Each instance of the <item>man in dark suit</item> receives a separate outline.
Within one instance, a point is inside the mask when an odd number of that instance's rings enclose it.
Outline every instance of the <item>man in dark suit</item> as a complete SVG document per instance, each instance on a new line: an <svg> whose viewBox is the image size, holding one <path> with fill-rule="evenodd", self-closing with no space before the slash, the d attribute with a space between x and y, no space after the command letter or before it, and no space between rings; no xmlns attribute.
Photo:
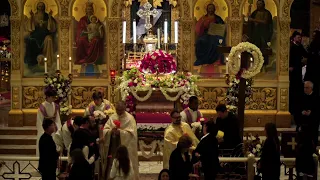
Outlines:
<svg viewBox="0 0 320 180"><path fill-rule="evenodd" d="M50 119L44 119L42 126L45 132L44 133L41 137L39 141L39 152L40 154L39 165L38 169L42 176L42 180L56 180L56 172L58 160L59 155L56 149L56 146L51 135L54 131L55 133L55 122Z"/></svg>
<svg viewBox="0 0 320 180"><path fill-rule="evenodd" d="M223 142L220 145L220 149L233 149L242 142L242 137L240 137L239 127L239 123L237 117L232 113L227 111L226 105L222 104L221 104L216 107L216 111L218 116L216 120L217 129L224 132Z"/></svg>

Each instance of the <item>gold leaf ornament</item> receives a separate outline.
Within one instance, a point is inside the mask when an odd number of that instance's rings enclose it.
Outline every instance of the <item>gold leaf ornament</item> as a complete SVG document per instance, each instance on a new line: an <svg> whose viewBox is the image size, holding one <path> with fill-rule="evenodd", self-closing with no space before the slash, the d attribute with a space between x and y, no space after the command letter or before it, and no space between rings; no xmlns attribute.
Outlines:
<svg viewBox="0 0 320 180"><path fill-rule="evenodd" d="M138 0L139 3L140 1L140 6L142 6L149 1L147 0Z"/></svg>
<svg viewBox="0 0 320 180"><path fill-rule="evenodd" d="M125 7L128 7L130 5L131 7L132 4L132 0L125 0L124 3Z"/></svg>
<svg viewBox="0 0 320 180"><path fill-rule="evenodd" d="M174 7L178 6L177 5L177 0L169 0L169 4L173 6Z"/></svg>
<svg viewBox="0 0 320 180"><path fill-rule="evenodd" d="M161 2L162 4L163 0L154 0L153 2L153 6L154 8L158 7L162 7Z"/></svg>

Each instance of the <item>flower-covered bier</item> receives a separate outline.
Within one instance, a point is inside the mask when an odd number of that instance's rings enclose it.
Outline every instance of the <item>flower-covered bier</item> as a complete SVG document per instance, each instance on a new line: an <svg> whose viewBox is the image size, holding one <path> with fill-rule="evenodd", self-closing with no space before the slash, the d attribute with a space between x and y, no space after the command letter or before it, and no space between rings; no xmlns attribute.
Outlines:
<svg viewBox="0 0 320 180"><path fill-rule="evenodd" d="M142 61L140 63L140 71L144 73L157 74L162 74L175 73L176 71L176 63L172 55L162 50L155 50L157 51L150 52L145 54Z"/></svg>

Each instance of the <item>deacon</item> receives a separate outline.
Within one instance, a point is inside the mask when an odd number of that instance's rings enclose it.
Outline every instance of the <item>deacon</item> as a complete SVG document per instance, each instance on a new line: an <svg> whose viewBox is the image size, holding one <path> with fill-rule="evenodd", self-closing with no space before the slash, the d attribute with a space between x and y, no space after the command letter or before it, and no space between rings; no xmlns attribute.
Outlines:
<svg viewBox="0 0 320 180"><path fill-rule="evenodd" d="M41 136L44 132L42 125L44 119L50 119L53 121L54 121L56 127L55 129L55 133L52 134L53 138L57 144L56 139L61 139L59 133L61 129L61 122L59 112L59 105L54 102L55 99L57 94L53 89L46 89L45 93L46 99L43 103L41 103L38 109L37 116L37 125L36 123L37 131L37 146L38 147L39 141L39 140ZM37 148L36 152L36 155L39 156L39 149ZM59 151L61 151L61 149L56 149Z"/></svg>
<svg viewBox="0 0 320 180"><path fill-rule="evenodd" d="M216 108L217 116L216 123L218 130L224 132L223 142L220 144L219 148L222 149L233 149L238 145L241 143L242 139L240 136L238 119L237 118L233 113L229 112L228 111L225 104L219 104Z"/></svg>
<svg viewBox="0 0 320 180"><path fill-rule="evenodd" d="M192 140L193 149L194 148L198 146L199 141L188 124L184 122L181 122L181 117L180 113L176 110L173 110L170 115L172 120L172 122L166 129L164 135L163 164L164 169L168 169L169 167L169 161L171 153L176 149L178 141L179 141L180 137L184 135L188 135Z"/></svg>
<svg viewBox="0 0 320 180"><path fill-rule="evenodd" d="M129 152L129 156L132 163L135 175L135 180L139 180L139 172L138 165L139 167L138 158L138 149L137 144L138 140L136 122L133 116L126 111L126 105L124 101L119 101L116 105L116 113L111 115L105 125L103 132L103 136L105 141L104 146L104 153L100 155L102 156L101 159L103 165L102 169L102 175L106 179L108 179L110 175L110 172L113 160L116 156L116 151L119 146L122 145L127 147Z"/></svg>
<svg viewBox="0 0 320 180"><path fill-rule="evenodd" d="M201 113L198 109L199 103L198 98L195 96L191 96L189 99L188 108L184 109L180 114L181 116L181 121L184 122L189 123L187 124L192 124L193 122L197 122L198 119L202 117L203 117Z"/></svg>
<svg viewBox="0 0 320 180"><path fill-rule="evenodd" d="M301 101L300 114L301 112L301 118L298 119L300 120L297 125L297 126L301 127L302 126L307 128L312 134L314 144L315 144L316 147L318 143L318 139L319 119L319 104L320 100L318 95L317 94L313 92L313 83L310 81L306 81L304 84L304 94ZM300 129L299 127L298 130Z"/></svg>

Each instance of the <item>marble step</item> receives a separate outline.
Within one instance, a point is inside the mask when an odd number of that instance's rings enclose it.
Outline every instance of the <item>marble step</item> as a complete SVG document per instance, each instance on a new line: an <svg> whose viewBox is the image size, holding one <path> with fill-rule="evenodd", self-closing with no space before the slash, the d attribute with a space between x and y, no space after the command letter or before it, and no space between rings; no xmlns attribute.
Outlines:
<svg viewBox="0 0 320 180"><path fill-rule="evenodd" d="M0 145L36 145L37 136L35 135L0 135Z"/></svg>
<svg viewBox="0 0 320 180"><path fill-rule="evenodd" d="M23 127L0 127L0 135L35 135L37 134L37 130L35 126L25 126Z"/></svg>
<svg viewBox="0 0 320 180"><path fill-rule="evenodd" d="M11 154L28 155L35 155L36 153L36 145L0 145L0 154Z"/></svg>

